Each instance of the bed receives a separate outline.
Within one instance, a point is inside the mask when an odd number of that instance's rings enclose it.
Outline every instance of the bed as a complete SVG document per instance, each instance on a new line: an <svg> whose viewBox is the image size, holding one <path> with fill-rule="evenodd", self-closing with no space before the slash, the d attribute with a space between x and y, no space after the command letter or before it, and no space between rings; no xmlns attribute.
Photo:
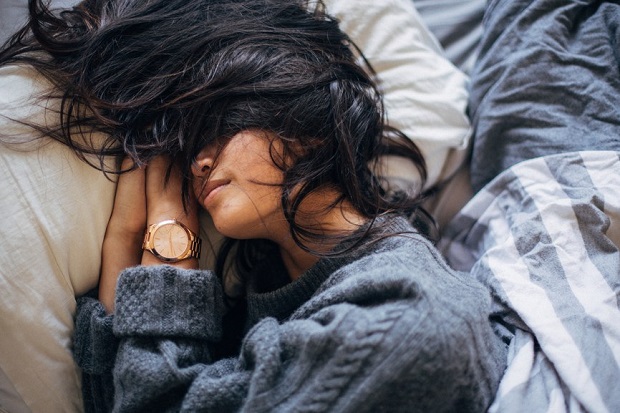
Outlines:
<svg viewBox="0 0 620 413"><path fill-rule="evenodd" d="M617 1L557 0L357 0L327 0L327 9L341 20L342 27L362 49L378 73L385 95L389 121L418 142L429 164L429 184L442 188L427 203L439 225L441 236L438 245L451 265L486 284L493 298L493 327L510 345L509 364L490 412L620 412L620 5ZM71 358L72 316L77 296L96 286L100 249L114 194L114 184L72 157L66 149L52 144L28 151L0 148L0 211L11 219L0 227L0 410L11 413L81 411L80 375ZM45 109L30 111L32 93L49 85L32 73L14 68L0 69L0 114L46 120ZM391 179L405 186L417 184L408 167L392 159L388 168ZM1 3L0 16L9 16L2 7L18 12L23 2ZM28 134L18 126L0 120L0 130ZM203 231L209 231L208 219L203 216ZM85 224L93 229L86 235L80 230Z"/></svg>
<svg viewBox="0 0 620 413"><path fill-rule="evenodd" d="M490 412L534 411L613 412L620 410L620 226L620 168L620 102L619 41L620 3L597 1L489 1L483 21L484 28L471 78L469 113L474 131L470 169L474 196L445 229L440 247L452 265L480 279L491 290L495 308L492 317L498 332L510 342L509 364Z"/></svg>

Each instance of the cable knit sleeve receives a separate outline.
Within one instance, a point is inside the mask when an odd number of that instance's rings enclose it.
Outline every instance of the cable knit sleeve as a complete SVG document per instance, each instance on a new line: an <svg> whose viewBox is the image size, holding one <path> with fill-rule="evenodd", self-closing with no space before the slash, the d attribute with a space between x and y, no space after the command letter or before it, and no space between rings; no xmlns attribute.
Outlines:
<svg viewBox="0 0 620 413"><path fill-rule="evenodd" d="M176 325L180 314L170 313L171 326L151 324L153 315L138 305L140 295L133 296L132 313L121 309L114 326L123 336L115 366L117 411L144 411L155 407L157 411L250 411L254 412L335 411L480 412L490 404L502 367L496 360L497 352L490 343L492 334L485 318L471 319L472 311L460 315L421 294L416 286L406 287L388 283L383 291L373 291L374 300L369 302L334 302L306 317L281 321L268 317L257 323L245 337L239 357L212 362L200 334L192 335L192 311L183 314L190 318L181 329ZM195 299L187 295L183 303L191 309L195 306ZM129 292L124 283L119 288L119 300ZM158 288L182 291L178 285L159 285ZM374 301L378 297L392 294L391 299ZM162 307L160 317L165 319L170 315ZM129 330L125 325L132 325L134 333Z"/></svg>
<svg viewBox="0 0 620 413"><path fill-rule="evenodd" d="M473 320L468 315L460 316L413 292L409 297L401 297L381 303L342 303L328 306L308 318L279 323L273 318L263 319L246 337L239 366L252 372L244 402L244 411L261 412L341 412L483 412L490 405L503 369L502 352L497 346L484 318ZM187 406L189 412L213 396L202 388L191 395L197 404Z"/></svg>
<svg viewBox="0 0 620 413"><path fill-rule="evenodd" d="M166 265L154 267L137 266L124 271L120 278L117 286L115 308L114 333L119 337L142 336L179 337L211 341L217 341L221 338L222 330L221 321L223 313L223 299L222 290L218 279L211 271L185 270Z"/></svg>
<svg viewBox="0 0 620 413"><path fill-rule="evenodd" d="M181 270L171 267L138 267L124 271L119 281L113 330L120 341L114 364L115 412L148 411L224 412L233 411L272 412L313 411L395 412L481 412L490 404L503 369L503 355L488 322L488 294L479 286L426 261L423 269L428 275L428 285L409 274L410 268L403 266L370 268L365 260L334 274L308 302L287 318L263 317L247 332L238 357L213 361L209 352L209 342L219 340L222 311L221 287L211 272Z"/></svg>
<svg viewBox="0 0 620 413"><path fill-rule="evenodd" d="M211 361L208 344L220 340L222 332L221 320L223 312L222 292L219 281L213 273L208 271L184 270L168 266L136 267L127 269L120 275L116 296L116 315L107 315L102 305L92 294L79 298L75 320L74 357L83 374L82 382L85 410L89 412L106 412L111 410L116 398L121 410L125 410L125 400L129 401L130 407L128 411L141 404L146 404L182 387L192 380L191 373L184 376L180 373L184 365ZM165 365L167 357L179 364L166 372ZM144 367L133 373L129 373L131 366ZM113 380L113 375L118 377L116 389ZM149 372L153 372L154 376L148 377ZM135 356L135 360L127 359Z"/></svg>
<svg viewBox="0 0 620 413"><path fill-rule="evenodd" d="M78 298L75 323L75 331L73 347L74 359L82 371L82 390L85 412L107 412L112 409L113 401L113 386L112 371L118 346L118 340L112 332L113 317L107 315L102 304L94 298L95 294L91 294Z"/></svg>

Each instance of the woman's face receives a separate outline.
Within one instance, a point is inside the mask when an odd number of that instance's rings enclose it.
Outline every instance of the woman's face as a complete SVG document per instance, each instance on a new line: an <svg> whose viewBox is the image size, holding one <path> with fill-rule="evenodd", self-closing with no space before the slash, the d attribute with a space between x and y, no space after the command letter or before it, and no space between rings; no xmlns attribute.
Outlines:
<svg viewBox="0 0 620 413"><path fill-rule="evenodd" d="M272 161L271 152L272 140L277 153L281 148L279 140L275 140L274 136L262 131L249 130L240 132L231 138L222 151L218 155L216 145L210 145L202 149L192 167L194 192L200 204L209 212L218 231L225 236L237 239L264 238L276 240L288 232L281 205L281 184L283 180L283 172Z"/></svg>

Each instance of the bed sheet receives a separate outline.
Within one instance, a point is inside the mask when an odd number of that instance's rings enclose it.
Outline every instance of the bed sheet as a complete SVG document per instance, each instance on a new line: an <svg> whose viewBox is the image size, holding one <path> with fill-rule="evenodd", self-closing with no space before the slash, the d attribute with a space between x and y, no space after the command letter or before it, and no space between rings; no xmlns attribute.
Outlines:
<svg viewBox="0 0 620 413"><path fill-rule="evenodd" d="M26 14L27 8L27 0L0 0L0 44L4 43L10 36L26 22L27 18ZM67 8L78 2L78 0L50 0L49 2L52 9L58 9Z"/></svg>
<svg viewBox="0 0 620 413"><path fill-rule="evenodd" d="M435 36L443 47L446 57L462 71L469 74L473 68L478 52L478 47L482 34L482 20L487 0L413 0L415 6L430 30Z"/></svg>
<svg viewBox="0 0 620 413"><path fill-rule="evenodd" d="M474 192L479 190L501 172L520 161L558 153L588 150L620 150L620 16L620 2L595 0L488 0L483 23L484 29L475 66L471 74L471 87L469 105L474 134L471 173Z"/></svg>
<svg viewBox="0 0 620 413"><path fill-rule="evenodd" d="M512 413L523 412L620 412L620 222L620 153L608 151L588 151L554 155L521 162L501 174L476 195L450 224L439 246L452 266L477 278L489 288L493 299L492 321L497 332L510 344L508 366L490 412Z"/></svg>
<svg viewBox="0 0 620 413"><path fill-rule="evenodd" d="M451 265L478 279L488 287L493 299L492 321L496 330L510 346L509 364L490 412L620 412L620 112L620 4L616 1L572 0L488 0L484 16L483 27L471 76L469 110L474 132L470 172L475 196L444 229L439 246Z"/></svg>

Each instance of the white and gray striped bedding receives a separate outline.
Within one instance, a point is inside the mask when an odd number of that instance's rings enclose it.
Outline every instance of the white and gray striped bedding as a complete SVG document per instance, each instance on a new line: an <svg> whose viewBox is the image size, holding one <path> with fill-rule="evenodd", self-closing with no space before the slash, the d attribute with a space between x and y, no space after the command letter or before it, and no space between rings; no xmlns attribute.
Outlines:
<svg viewBox="0 0 620 413"><path fill-rule="evenodd" d="M510 342L508 367L490 412L620 412L620 153L611 151L590 151L548 156L522 162L505 171L481 190L450 224L440 245L451 265L478 278L491 290L494 304L493 321L498 333Z"/></svg>

